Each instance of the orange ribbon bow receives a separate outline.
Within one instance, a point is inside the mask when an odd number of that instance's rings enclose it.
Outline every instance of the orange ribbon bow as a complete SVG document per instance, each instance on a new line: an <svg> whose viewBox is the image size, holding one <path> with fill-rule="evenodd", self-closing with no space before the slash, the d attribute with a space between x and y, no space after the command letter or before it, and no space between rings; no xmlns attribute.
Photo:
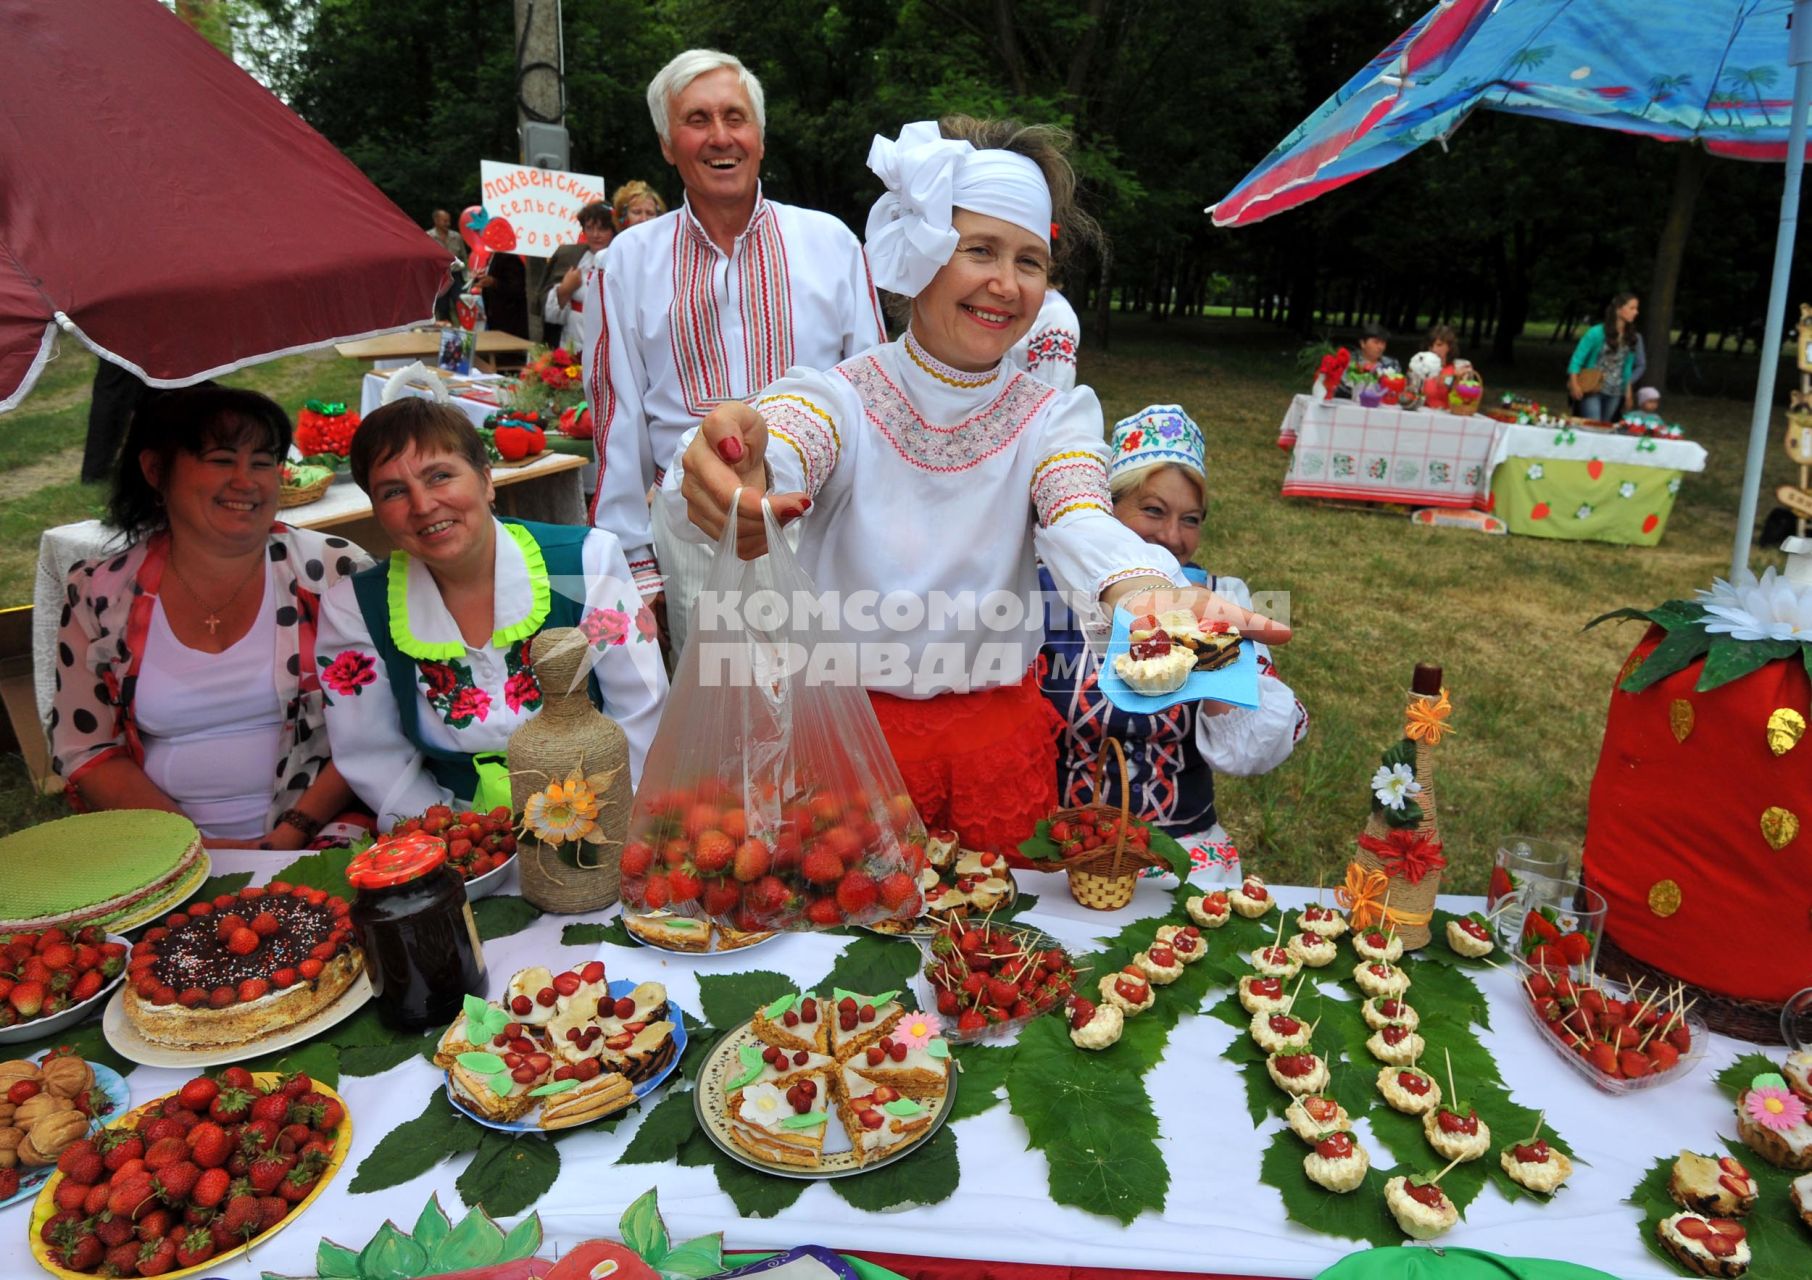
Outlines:
<svg viewBox="0 0 1812 1280"><path fill-rule="evenodd" d="M1411 700L1406 709L1405 736L1413 741L1425 743L1430 746L1438 744L1444 733L1458 732L1445 723L1452 711L1447 689L1443 686L1437 701L1418 697Z"/></svg>
<svg viewBox="0 0 1812 1280"><path fill-rule="evenodd" d="M1348 865L1344 884L1335 890L1336 901L1346 910L1355 929L1362 930L1379 921L1391 928L1425 925L1432 920L1432 912L1408 912L1382 905L1389 889L1389 878L1383 871L1367 870L1355 862Z"/></svg>

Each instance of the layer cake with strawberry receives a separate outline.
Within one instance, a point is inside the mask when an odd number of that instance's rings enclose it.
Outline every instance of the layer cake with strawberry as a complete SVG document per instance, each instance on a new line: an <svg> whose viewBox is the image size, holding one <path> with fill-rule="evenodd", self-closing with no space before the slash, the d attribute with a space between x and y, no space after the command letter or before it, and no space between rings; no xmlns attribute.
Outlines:
<svg viewBox="0 0 1812 1280"><path fill-rule="evenodd" d="M853 1066L846 1064L841 1074L836 1103L838 1113L859 1165L891 1154L900 1147L912 1144L928 1134L937 1114L931 1108L887 1085L872 1082Z"/></svg>
<svg viewBox="0 0 1812 1280"><path fill-rule="evenodd" d="M758 1160L801 1168L815 1168L820 1164L830 1116L826 1108L830 1090L828 1076L819 1072L807 1072L792 1078L785 1087L769 1082L756 1082L730 1093L726 1099L726 1126L731 1141Z"/></svg>
<svg viewBox="0 0 1812 1280"><path fill-rule="evenodd" d="M787 1050L803 1050L820 1054L829 1053L829 1012L824 1003L811 993L795 994L786 995L756 1010L751 1023L752 1034L765 1043Z"/></svg>

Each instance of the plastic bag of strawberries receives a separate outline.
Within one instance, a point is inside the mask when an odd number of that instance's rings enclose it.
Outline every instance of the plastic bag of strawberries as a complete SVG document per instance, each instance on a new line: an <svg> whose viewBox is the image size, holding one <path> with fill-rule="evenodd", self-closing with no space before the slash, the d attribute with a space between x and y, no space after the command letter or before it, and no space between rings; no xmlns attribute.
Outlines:
<svg viewBox="0 0 1812 1280"><path fill-rule="evenodd" d="M769 552L753 561L738 559L732 520L704 581L659 728L646 758L621 859L622 897L629 912L668 911L744 931L821 929L919 917L925 833L856 671L856 645L844 641L833 609L798 607L818 597L764 501Z"/></svg>

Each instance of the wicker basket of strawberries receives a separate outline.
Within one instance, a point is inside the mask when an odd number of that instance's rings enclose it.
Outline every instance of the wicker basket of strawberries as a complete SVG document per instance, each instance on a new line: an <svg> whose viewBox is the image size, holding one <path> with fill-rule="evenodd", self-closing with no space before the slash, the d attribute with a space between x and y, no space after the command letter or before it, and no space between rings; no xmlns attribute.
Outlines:
<svg viewBox="0 0 1812 1280"><path fill-rule="evenodd" d="M1130 903L1140 873L1148 868L1170 870L1183 879L1189 872L1188 854L1175 840L1129 813L1129 789L1124 752L1116 738L1105 741L1116 759L1120 779L1118 804L1096 803L1060 808L1037 824L1034 835L1019 846L1020 854L1046 869L1067 871L1071 895L1081 905L1100 910L1115 910ZM1105 794L1103 786L1106 751L1097 756L1091 790L1097 798Z"/></svg>

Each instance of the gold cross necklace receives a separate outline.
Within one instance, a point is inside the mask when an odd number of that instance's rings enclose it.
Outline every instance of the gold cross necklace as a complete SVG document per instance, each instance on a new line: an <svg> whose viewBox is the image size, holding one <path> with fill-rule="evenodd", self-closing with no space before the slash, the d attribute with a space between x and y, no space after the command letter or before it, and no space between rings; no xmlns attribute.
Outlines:
<svg viewBox="0 0 1812 1280"><path fill-rule="evenodd" d="M192 597L209 610L203 621L203 625L207 627L211 637L215 636L222 621L220 612L234 603L240 594L266 562L262 550L257 561L249 572L243 577L230 595L219 606L209 606L178 567L174 555L169 560L170 568Z"/></svg>

